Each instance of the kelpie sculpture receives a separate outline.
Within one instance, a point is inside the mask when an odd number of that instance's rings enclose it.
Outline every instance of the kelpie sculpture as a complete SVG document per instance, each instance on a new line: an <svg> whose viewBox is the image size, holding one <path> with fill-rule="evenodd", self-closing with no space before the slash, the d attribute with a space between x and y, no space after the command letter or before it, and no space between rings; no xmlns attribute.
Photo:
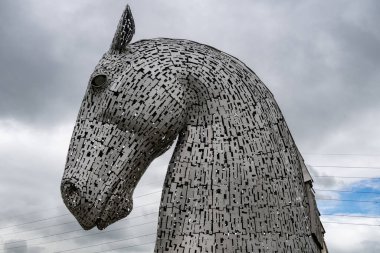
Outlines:
<svg viewBox="0 0 380 253"><path fill-rule="evenodd" d="M110 49L102 58L92 74L79 113L72 137L61 187L62 195L65 203L84 229L98 228L103 229L112 223L127 216L133 209L133 192L141 177L152 160L166 151L178 136L174 153L169 165L162 193L155 252L322 252L323 240L317 209L311 207L310 188L304 183L303 170L304 164L274 97L254 72L237 59L212 47L186 40L160 38L140 41L130 44L135 28L130 9L128 5L119 24ZM319 221L314 226L312 219Z"/></svg>

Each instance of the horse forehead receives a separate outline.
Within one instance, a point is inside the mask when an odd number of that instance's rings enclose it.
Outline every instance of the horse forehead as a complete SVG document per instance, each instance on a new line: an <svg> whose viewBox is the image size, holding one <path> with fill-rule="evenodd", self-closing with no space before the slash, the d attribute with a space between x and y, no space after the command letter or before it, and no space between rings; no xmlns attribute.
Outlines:
<svg viewBox="0 0 380 253"><path fill-rule="evenodd" d="M116 72L117 71L123 70L123 67L127 67L129 66L131 61L132 61L132 57L130 56L120 54L120 55L105 54L99 61L95 69L96 70L103 69Z"/></svg>

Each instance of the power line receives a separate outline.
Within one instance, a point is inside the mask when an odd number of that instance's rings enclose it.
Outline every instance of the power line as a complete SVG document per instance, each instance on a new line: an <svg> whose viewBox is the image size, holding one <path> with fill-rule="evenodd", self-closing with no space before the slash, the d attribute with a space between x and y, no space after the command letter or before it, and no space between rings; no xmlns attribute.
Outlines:
<svg viewBox="0 0 380 253"><path fill-rule="evenodd" d="M48 210L56 209L64 207L65 206L61 205L59 206L48 208L43 209L29 212L23 214L12 216L5 217L3 220L7 220L15 218L29 215L33 213L38 213ZM4 212L3 214L0 216L3 216Z"/></svg>
<svg viewBox="0 0 380 253"><path fill-rule="evenodd" d="M65 216L70 215L70 213L57 216L56 216L43 219L35 220L19 224L11 225L13 226L1 227L0 229L4 229L14 227L35 223L48 220ZM322 191L341 192L349 192L363 194L380 194L380 193L375 192L357 191L340 190L328 189L314 189L314 190L318 191ZM135 199L149 195L150 195L162 192L161 190L157 191L141 195L135 197Z"/></svg>
<svg viewBox="0 0 380 253"><path fill-rule="evenodd" d="M380 170L380 167L366 166L347 166L331 165L310 165L310 166L318 168L348 168L352 169L350 168L359 169L369 169Z"/></svg>
<svg viewBox="0 0 380 253"><path fill-rule="evenodd" d="M158 221L150 221L152 222L147 222L126 227L114 229L106 231L99 232L90 234L77 236L69 238L62 239L48 242L35 244L27 245L30 246L38 246L43 245L60 242L69 240L81 238L95 235L109 233L111 232L123 230L148 224L151 224L156 222ZM24 245L22 246L11 247L3 248L3 250L5 250L12 249L25 247Z"/></svg>
<svg viewBox="0 0 380 253"><path fill-rule="evenodd" d="M349 153L326 153L322 154L312 153L302 153L302 155L306 155L323 156L380 156L380 154L365 154Z"/></svg>
<svg viewBox="0 0 380 253"><path fill-rule="evenodd" d="M65 216L70 214L63 214L65 215L61 215L44 219L37 220L20 224L17 224L12 226L0 228L1 229L12 227L19 226L42 221L55 218ZM364 202L377 203L379 202L369 201L363 201L347 200L327 199L319 199L322 200L328 200L343 201L360 202ZM314 190L321 191L327 191L346 192L354 192L356 191L344 191L334 190L320 189L316 189ZM163 190L158 190L160 191L157 191L134 197L137 198L153 194L161 192ZM5 234L3 235L8 235L17 233L30 232L35 230L29 230L27 231L23 231L12 233ZM357 193L367 193L380 194L380 193L369 192L355 192ZM61 223L63 224L59 224L53 225L56 226L63 225L69 223ZM336 176L318 176L321 177L338 177ZM36 230L42 229L47 227L37 228ZM346 178L353 178L353 177L343 177ZM69 222L72 223L76 223L74 222ZM48 227L52 227L53 226L48 226ZM359 177L355 177L354 178L358 178Z"/></svg>
<svg viewBox="0 0 380 253"><path fill-rule="evenodd" d="M331 199L319 198L315 198L318 200L334 201L352 202L368 203L376 203L376 204L380 203L380 201L373 201L359 200L355 200L339 199Z"/></svg>
<svg viewBox="0 0 380 253"><path fill-rule="evenodd" d="M33 229L24 231L13 232L4 234L0 234L2 236L16 234L28 232L30 232L47 228L63 225L75 223L77 223L77 221L70 221L72 222L68 222L57 224L52 225L38 228L37 229ZM138 206L133 209L135 209L146 206L158 203L160 202L153 202L143 205Z"/></svg>
<svg viewBox="0 0 380 253"><path fill-rule="evenodd" d="M158 193L162 193L162 190L158 190L160 191L156 191L149 193L141 195L135 197L135 199L146 196Z"/></svg>
<svg viewBox="0 0 380 253"><path fill-rule="evenodd" d="M99 234L112 232L121 230L126 229L126 228L119 228L117 229L110 230L108 231L95 233L87 235L83 235L69 238L62 239L44 243L29 245L31 246L35 246L44 245L57 242L63 241L80 238ZM372 218L380 218L379 216L370 217L368 216L362 216L346 215L326 214L321 214L324 216L336 216L351 217ZM350 223L330 222L323 222L326 223L347 224L352 225L358 225L367 226L365 225L372 226L380 226L380 225L368 224ZM153 222L150 222L128 226L127 228L139 226L148 224L153 223L156 221L151 221ZM23 246L16 246L18 247L4 248L4 250L25 247ZM93 245L85 247L79 248L78 249L86 248L96 246L100 245L99 244L97 245ZM71 250L60 251L63 252L77 250L75 249L69 249ZM111 241L113 242L102 243L105 244L112 243L118 241ZM123 249L122 248L119 248L110 250L111 251L119 249ZM122 239L125 240L134 239L132 238ZM147 213L146 215L142 215L144 216L148 215ZM152 235L154 234L150 234L148 235ZM101 251L99 252L103 252L105 251ZM133 217L136 218L138 217ZM125 248L127 247L122 247Z"/></svg>
<svg viewBox="0 0 380 253"><path fill-rule="evenodd" d="M19 224L17 224L5 227L0 227L0 229L5 229L9 228L14 227L25 225L33 223L35 223L52 219L61 217L70 215L70 213L69 213L61 215L52 217L51 217L43 219L35 220ZM156 191L154 192L153 192L137 196L133 199L135 199L149 195L151 195L162 191Z"/></svg>
<svg viewBox="0 0 380 253"><path fill-rule="evenodd" d="M103 245L119 242L132 239L153 235L157 234L155 233L150 233L152 234L147 234L135 237L118 240L111 241L103 243L90 245L88 246L77 248L65 250L57 252L57 253L78 250L82 249L87 248ZM44 245L57 242L74 239L100 234L101 232L97 233L91 234L90 235L86 235L58 240L50 242L38 244L33 244L29 246L35 246ZM351 225L372 226L380 226L380 225L376 224L358 223L337 222L330 222L327 221L322 223L329 223L340 224ZM140 226L146 224L152 223L154 222L149 222L147 223L137 224L133 226L129 226L129 227L133 227ZM126 247L117 248L109 250L107 251L112 251L127 248L132 246L128 246ZM119 228L121 229L116 229L104 232L105 233L111 232L119 230L126 229L127 228ZM4 250L25 247L23 246L18 246L20 247L4 248ZM103 252L105 251L97 251L99 252L95 252L93 253ZM150 242L148 243L144 243L147 244L153 243L155 242ZM143 245L145 244L140 244L138 245L134 245L137 246Z"/></svg>
<svg viewBox="0 0 380 253"><path fill-rule="evenodd" d="M46 238L59 235L67 234L75 232L83 231L83 229L78 229L76 230L68 231L60 233L54 234L38 237L31 238L27 239L26 240L30 241L40 239ZM157 211L138 216L129 217L126 221L128 222L130 220L137 218L139 218L153 214L155 214L159 212ZM14 244L19 242L17 241L8 243L9 244Z"/></svg>
<svg viewBox="0 0 380 253"><path fill-rule="evenodd" d="M311 176L314 178L336 178L351 179L371 179L380 180L380 178L376 177L359 177L343 176Z"/></svg>
<svg viewBox="0 0 380 253"><path fill-rule="evenodd" d="M323 224L326 223L341 224L348 225L353 225L368 226L380 226L380 224L374 224L358 223L354 223L338 222L334 222L324 221L322 222Z"/></svg>
<svg viewBox="0 0 380 253"><path fill-rule="evenodd" d="M151 241L153 242L149 242L141 244L132 245L124 247L116 248L104 251L98 251L92 253L100 253L109 252L122 249L130 248L140 246L151 244L155 243L157 241Z"/></svg>
<svg viewBox="0 0 380 253"><path fill-rule="evenodd" d="M95 233L91 234L68 238L63 239L49 242L37 244L32 244L29 246L37 246L49 244L63 241L75 239L85 237L112 232L122 230L127 228L118 228L118 229L109 230L109 231ZM60 252L72 251L74 250L92 247L110 243L112 243L126 240L133 239L135 238L128 238L126 239L118 240L95 245L92 245L75 249L65 250ZM357 225L376 226L380 226L380 225L356 223L351 223L331 222L322 222L325 223L348 224L353 225ZM135 227L152 223L156 222L154 221L150 222L139 224L134 225L126 227L128 228ZM362 217L369 218L371 217L363 216L358 216L338 215L332 215L333 216L356 217ZM17 248L21 248L25 246L18 246L16 247L4 248L3 250L13 249ZM126 248L127 247L124 247L120 248L116 248L108 251L111 251L119 249ZM151 234L147 234L150 235L154 235L153 233ZM323 215L327 215L329 214L325 214ZM380 217L376 217L376 218L380 218ZM99 252L103 252L105 251L101 251ZM148 235L143 235L146 236Z"/></svg>
<svg viewBox="0 0 380 253"><path fill-rule="evenodd" d="M157 221L151 221L153 222L148 222L134 225L126 227L109 230L86 235L75 236L73 237L57 240L52 241L43 243L36 244L32 244L29 246L37 246L49 244L74 239L91 236L101 234L127 229L133 227L137 227L143 225L150 224L155 222ZM346 217L350 217L369 218L380 218L380 216L368 216L348 215L328 214L320 214L323 216L327 216ZM6 249L10 249L21 248L25 246L15 246L17 247L12 247L4 248L4 250ZM155 212L147 214L140 216L134 217L132 218L136 218L146 216L151 214L158 213L159 212ZM46 236L44 237L40 237L37 239L43 238L47 237ZM28 239L28 241L33 240L35 239ZM16 243L18 242L13 242Z"/></svg>
<svg viewBox="0 0 380 253"><path fill-rule="evenodd" d="M325 167L344 168L360 168L375 169L379 169L380 171L380 167L360 166L345 166L327 165L311 165L309 166L316 167ZM26 216L32 213L38 213L44 211L53 209L62 208L65 206L61 205L59 206L58 206L50 208L46 208L39 210L26 213L18 215L5 217L7 218L5 219L12 219L17 217ZM312 176L315 177L328 177L347 178L351 178L370 179L380 179L380 178L362 177L349 177L331 176ZM142 195L136 197L136 198L152 194L156 193L161 192L161 190L155 192ZM151 181L153 182L145 183L145 185L150 185L155 184L158 182L156 181ZM64 214L62 215L58 215L61 216L70 215L68 214ZM0 229L7 228L9 227L2 227L4 228L0 228ZM23 224L18 224L21 225L25 225Z"/></svg>
<svg viewBox="0 0 380 253"><path fill-rule="evenodd" d="M321 216L327 216L342 217L346 217L361 218L369 218L380 219L380 216L373 216L357 215L353 215L337 214L321 214Z"/></svg>
<svg viewBox="0 0 380 253"><path fill-rule="evenodd" d="M64 214L56 216L43 219L35 220L28 222L23 223L5 227L1 227L0 229L4 229L23 225L31 224L31 223L43 221L56 218L66 216L71 214L69 213L65 214ZM362 177L354 177L336 176L313 176L313 178L338 178L357 179L380 179L380 178ZM158 191L152 192L150 193L137 196L134 198L137 198L157 193L162 192L162 189ZM333 166L325 165L317 166L311 165L314 167L336 167L347 168L347 166ZM13 218L23 216L25 216L29 213L27 213L15 216L11 216L10 218ZM43 209L44 210L55 209L61 207L65 207L63 206L58 206L53 208ZM351 167L354 168L370 168L368 167ZM370 167L372 168L376 168L380 169L380 168L376 167ZM36 211L32 211L34 212L29 212L31 213L38 212ZM151 182L150 184L155 183L157 182ZM148 185L150 185L149 184L145 184ZM324 190L327 191L329 190ZM361 192L356 192L359 193Z"/></svg>
<svg viewBox="0 0 380 253"><path fill-rule="evenodd" d="M0 229L7 229L9 228L21 226L34 223L40 222L48 220L57 218L70 215L70 213L66 213L68 214L65 214L57 216L47 218L36 220L35 220L28 222L17 224L5 227L1 227Z"/></svg>
<svg viewBox="0 0 380 253"><path fill-rule="evenodd" d="M377 192L363 191L342 190L328 189L316 189L316 188L313 190L320 191L324 191L339 192L348 192L352 193L367 194L380 194L380 192Z"/></svg>
<svg viewBox="0 0 380 253"><path fill-rule="evenodd" d="M109 252L113 251L123 249L135 247L140 246L151 244L153 244L157 241L151 241L153 242L149 242L141 244L134 245L118 248L112 249L110 250L102 251L92 252L95 253Z"/></svg>
<svg viewBox="0 0 380 253"><path fill-rule="evenodd" d="M3 219L1 220L7 220L19 217L26 216L30 215L30 214L43 212L49 210L61 208L61 209L66 207L63 205L59 205L59 206L48 208L46 208L29 212L22 214L11 216L7 216ZM155 184L157 184L157 181L153 181L146 183L144 185L138 186L140 187L145 186L149 186ZM149 194L145 194L135 197L136 198L141 197ZM4 212L0 215L3 217L5 213ZM155 191L154 193L156 193Z"/></svg>
<svg viewBox="0 0 380 253"><path fill-rule="evenodd" d="M24 231L19 231L10 233L2 234L0 235L3 236L16 234L30 232L39 230L47 228L59 226L64 225L78 223L75 221L72 221L68 222L57 224L52 225L38 228Z"/></svg>
<svg viewBox="0 0 380 253"><path fill-rule="evenodd" d="M57 224L51 225L43 227L42 227L35 229L23 231L13 232L12 233L0 234L2 236L16 234L28 232L30 232L47 228L58 226L69 224L77 223L77 221L70 221L72 222L68 222ZM155 201L157 202L152 202L147 204L138 206L134 208L134 209L150 205L155 204L160 202Z"/></svg>
<svg viewBox="0 0 380 253"><path fill-rule="evenodd" d="M77 248L71 249L55 252L56 253L67 252L72 251L76 250L75 251L87 248L98 246L105 245L118 242L134 239L148 236L155 235L157 234L155 233L149 233L151 234L146 234L134 237L123 239L115 240L107 242L97 244L93 244L88 246Z"/></svg>

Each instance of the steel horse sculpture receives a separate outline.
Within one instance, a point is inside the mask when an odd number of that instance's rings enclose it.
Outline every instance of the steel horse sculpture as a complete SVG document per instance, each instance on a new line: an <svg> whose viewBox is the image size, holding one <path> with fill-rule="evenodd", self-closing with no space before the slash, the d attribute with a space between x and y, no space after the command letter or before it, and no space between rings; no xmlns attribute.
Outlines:
<svg viewBox="0 0 380 253"><path fill-rule="evenodd" d="M209 46L186 40L159 38L130 43L136 28L128 5L120 21L110 49L101 59L90 79L86 94L83 100L72 136L61 186L62 197L66 205L84 229L90 229L96 226L101 229L127 216L133 209L133 191L150 163L169 148L178 136L178 140L168 168L162 193L155 252L325 252L322 227L311 189L311 181L305 178L305 166L274 97L254 72L237 59Z"/></svg>

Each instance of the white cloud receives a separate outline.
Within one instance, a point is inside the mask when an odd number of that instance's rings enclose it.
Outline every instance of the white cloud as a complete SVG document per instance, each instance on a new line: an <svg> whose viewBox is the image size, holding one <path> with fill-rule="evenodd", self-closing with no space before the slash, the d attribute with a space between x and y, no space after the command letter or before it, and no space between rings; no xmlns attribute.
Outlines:
<svg viewBox="0 0 380 253"><path fill-rule="evenodd" d="M359 252L372 253L377 253L380 248L380 241L377 239L380 238L380 233L379 226L354 225L346 224L324 223L324 226L326 230L326 239L329 251L329 252L334 253L355 253ZM349 217L326 217L322 220L327 222L348 223L367 224L372 225L380 225L380 219L353 218Z"/></svg>
<svg viewBox="0 0 380 253"><path fill-rule="evenodd" d="M41 129L28 126L12 120L0 121L0 158L2 162L1 167L2 174L0 188L2 201L9 200L6 204L2 205L3 212L13 213L19 210L30 210L37 208L50 207L57 204L59 195L59 182L63 171L65 160L65 154L67 150L70 139L73 123L68 124L45 129Z"/></svg>

